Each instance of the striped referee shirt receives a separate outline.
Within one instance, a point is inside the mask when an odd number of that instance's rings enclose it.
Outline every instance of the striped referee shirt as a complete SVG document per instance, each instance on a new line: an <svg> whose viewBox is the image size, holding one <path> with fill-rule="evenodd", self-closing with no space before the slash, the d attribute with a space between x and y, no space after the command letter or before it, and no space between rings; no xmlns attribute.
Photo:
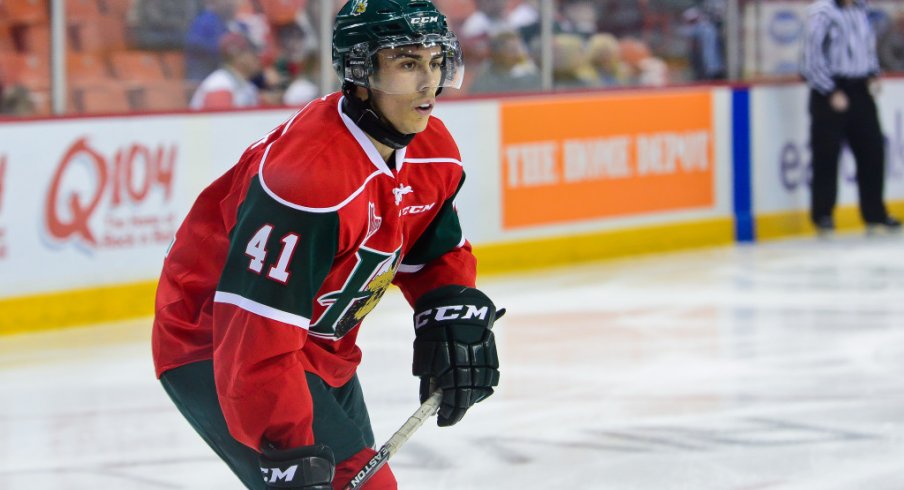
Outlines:
<svg viewBox="0 0 904 490"><path fill-rule="evenodd" d="M854 0L851 6L843 7L835 0L817 0L809 9L807 31L803 53L802 74L812 88L827 95L834 91L836 87L835 78L863 78L879 75L879 64L876 49L876 38L867 16L868 10L865 0Z"/></svg>

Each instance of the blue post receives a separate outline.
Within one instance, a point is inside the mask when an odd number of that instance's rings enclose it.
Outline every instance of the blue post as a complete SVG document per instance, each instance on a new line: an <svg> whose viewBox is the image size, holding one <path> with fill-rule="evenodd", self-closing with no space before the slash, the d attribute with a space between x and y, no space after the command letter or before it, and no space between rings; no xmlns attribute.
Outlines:
<svg viewBox="0 0 904 490"><path fill-rule="evenodd" d="M737 87L732 90L732 137L733 145L732 150L733 172L733 203L735 218L735 234L737 242L755 242L755 228L752 209L751 158L750 96L748 87Z"/></svg>

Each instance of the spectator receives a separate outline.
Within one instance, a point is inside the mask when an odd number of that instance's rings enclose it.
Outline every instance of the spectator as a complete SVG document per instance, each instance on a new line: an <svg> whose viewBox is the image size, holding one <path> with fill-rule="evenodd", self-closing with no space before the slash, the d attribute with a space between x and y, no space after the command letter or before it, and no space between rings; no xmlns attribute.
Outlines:
<svg viewBox="0 0 904 490"><path fill-rule="evenodd" d="M490 55L481 67L469 91L473 93L501 93L523 91L537 91L541 89L541 79L536 66L528 56L526 46L518 34L512 31L505 31L494 36L490 41Z"/></svg>
<svg viewBox="0 0 904 490"><path fill-rule="evenodd" d="M282 101L284 105L293 106L299 106L318 98L320 94L320 89L309 77L303 74L298 74L291 80L282 97Z"/></svg>
<svg viewBox="0 0 904 490"><path fill-rule="evenodd" d="M563 0L561 8L561 16L557 23L556 28L558 32L575 34L585 39L587 39L598 32L597 19L597 8L595 4L592 0Z"/></svg>
<svg viewBox="0 0 904 490"><path fill-rule="evenodd" d="M626 68L620 59L619 44L617 39L613 35L606 33L601 33L593 36L589 39L588 44L589 62L596 71L599 80L599 84L603 86L616 86L623 85L626 80Z"/></svg>
<svg viewBox="0 0 904 490"><path fill-rule="evenodd" d="M683 18L688 28L688 36L690 40L689 58L693 79L699 81L720 80L725 78L725 73L724 51L716 25L706 13L695 7L691 7L684 12Z"/></svg>
<svg viewBox="0 0 904 490"><path fill-rule="evenodd" d="M657 57L650 57L640 60L639 65L640 70L637 82L640 86L652 87L661 87L667 85L669 80L668 67L665 61Z"/></svg>
<svg viewBox="0 0 904 490"><path fill-rule="evenodd" d="M239 32L244 34L245 28L235 19L242 0L205 0L205 8L193 21L186 36L185 45L186 78L191 81L200 81L219 67L222 61L219 47L221 38L228 32Z"/></svg>
<svg viewBox="0 0 904 490"><path fill-rule="evenodd" d="M644 27L644 5L640 5L640 0L607 0L600 5L599 26L602 31L611 32L619 38L627 36L640 36Z"/></svg>
<svg viewBox="0 0 904 490"><path fill-rule="evenodd" d="M282 96L282 104L293 106L302 105L318 97L320 91L318 85L312 82L310 76L313 63L311 51L308 47L308 40L312 37L307 35L302 27L295 23L279 27L277 34L281 53L274 65L275 69L279 74L280 78L288 84Z"/></svg>
<svg viewBox="0 0 904 490"><path fill-rule="evenodd" d="M626 80L628 85L639 85L643 68L642 61L651 57L651 53L649 47L643 42L635 38L628 37L619 40L619 52L626 74Z"/></svg>
<svg viewBox="0 0 904 490"><path fill-rule="evenodd" d="M195 110L252 107L260 105L260 94L258 88L252 81L261 75L262 69L258 54L251 42L241 34L233 33L225 34L220 42L222 55L224 59L223 66L206 77L197 89L190 102L190 108Z"/></svg>
<svg viewBox="0 0 904 490"><path fill-rule="evenodd" d="M511 29L511 26L505 14L506 8L507 0L477 0L477 10L465 20L458 34L462 40L466 40L481 37L487 39L500 32Z"/></svg>
<svg viewBox="0 0 904 490"><path fill-rule="evenodd" d="M571 34L556 34L553 39L553 81L555 90L565 90L598 86L597 75L587 61L583 41L580 36Z"/></svg>
<svg viewBox="0 0 904 490"><path fill-rule="evenodd" d="M30 93L28 89L21 85L12 85L6 86L0 85L0 116L27 116L36 114L36 109Z"/></svg>
<svg viewBox="0 0 904 490"><path fill-rule="evenodd" d="M502 32L515 29L508 17L506 10L508 2L507 0L476 0L476 10L465 19L461 27L457 33L460 39L465 58L471 63L478 64L489 56L490 45L490 39Z"/></svg>
<svg viewBox="0 0 904 490"><path fill-rule="evenodd" d="M538 0L515 0L516 2L507 15L507 19L512 28L519 30L529 26L539 24L540 20L540 16Z"/></svg>
<svg viewBox="0 0 904 490"><path fill-rule="evenodd" d="M190 24L200 10L199 0L136 0L129 12L127 22L130 41L133 46L143 49L155 50L182 49L185 44L185 38Z"/></svg>
<svg viewBox="0 0 904 490"><path fill-rule="evenodd" d="M846 140L854 154L861 215L869 230L880 229L901 230L901 223L889 215L883 200L885 161L884 141L874 97L878 86L879 64L876 52L876 39L867 16L867 8L863 0L816 0L811 7L803 49L802 74L810 87L809 110L811 118L810 135L813 157L812 172L811 219L820 234L830 233L835 228L833 213L837 196L838 162L842 144Z"/></svg>

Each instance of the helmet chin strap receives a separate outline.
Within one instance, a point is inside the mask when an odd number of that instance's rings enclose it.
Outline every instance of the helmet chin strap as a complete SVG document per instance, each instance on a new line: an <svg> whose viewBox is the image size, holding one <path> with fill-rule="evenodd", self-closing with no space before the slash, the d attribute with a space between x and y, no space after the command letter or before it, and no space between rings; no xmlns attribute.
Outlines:
<svg viewBox="0 0 904 490"><path fill-rule="evenodd" d="M367 88L369 97L367 101L363 101L354 95L354 85L346 84L343 88L344 97L342 111L353 120L362 130L382 144L386 145L394 150L398 150L408 145L417 133L404 134L395 129L391 124L378 114L377 109L371 105L372 93Z"/></svg>

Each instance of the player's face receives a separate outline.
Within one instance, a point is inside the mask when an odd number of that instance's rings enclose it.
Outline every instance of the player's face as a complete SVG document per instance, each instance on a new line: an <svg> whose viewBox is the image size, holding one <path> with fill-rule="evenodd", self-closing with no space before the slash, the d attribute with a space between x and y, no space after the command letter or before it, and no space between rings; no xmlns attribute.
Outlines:
<svg viewBox="0 0 904 490"><path fill-rule="evenodd" d="M377 53L377 73L373 78L371 86L374 99L373 103L382 115L399 131L404 134L418 133L425 129L435 104L436 92L441 80L443 55L440 47L412 47L408 47L382 50Z"/></svg>

